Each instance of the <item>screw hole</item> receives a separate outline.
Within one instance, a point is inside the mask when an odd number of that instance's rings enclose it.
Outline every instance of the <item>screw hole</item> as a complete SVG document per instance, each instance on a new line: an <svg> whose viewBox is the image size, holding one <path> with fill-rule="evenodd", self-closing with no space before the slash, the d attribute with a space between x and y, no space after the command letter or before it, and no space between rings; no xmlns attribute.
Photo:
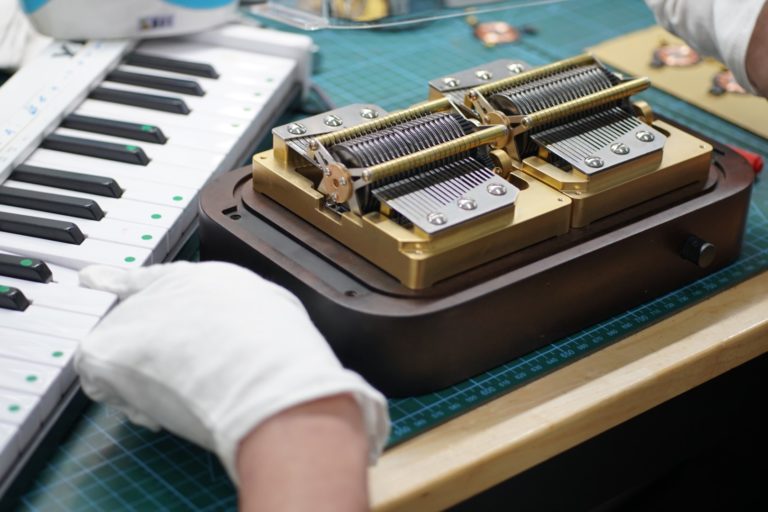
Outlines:
<svg viewBox="0 0 768 512"><path fill-rule="evenodd" d="M239 220L241 217L241 215L239 214L233 214L229 217L233 220Z"/></svg>
<svg viewBox="0 0 768 512"><path fill-rule="evenodd" d="M357 296L357 292L354 290L347 290L346 292L345 290L345 295L349 297L353 297Z"/></svg>

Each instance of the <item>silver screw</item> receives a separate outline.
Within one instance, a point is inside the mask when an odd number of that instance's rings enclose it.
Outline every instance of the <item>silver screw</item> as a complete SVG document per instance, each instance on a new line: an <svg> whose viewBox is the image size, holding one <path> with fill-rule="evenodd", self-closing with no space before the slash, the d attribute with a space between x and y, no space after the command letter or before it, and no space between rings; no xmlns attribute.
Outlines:
<svg viewBox="0 0 768 512"><path fill-rule="evenodd" d="M326 176L330 176L331 175L331 171L327 168L323 170L323 174Z"/></svg>
<svg viewBox="0 0 768 512"><path fill-rule="evenodd" d="M627 155L630 151L630 149L626 144L622 143L614 143L610 148L612 152L618 155Z"/></svg>
<svg viewBox="0 0 768 512"><path fill-rule="evenodd" d="M335 192L333 192L331 196L331 198L334 203L338 203L338 194Z"/></svg>
<svg viewBox="0 0 768 512"><path fill-rule="evenodd" d="M636 134L636 138L641 141L646 142L651 142L656 139L655 138L654 134L648 131L642 130L644 131L638 131Z"/></svg>
<svg viewBox="0 0 768 512"><path fill-rule="evenodd" d="M479 93L473 89L474 90L470 90L467 94L467 97L472 101L476 101L479 97Z"/></svg>
<svg viewBox="0 0 768 512"><path fill-rule="evenodd" d="M310 140L308 144L308 148L313 151L317 151L319 148L319 144L317 140L313 139L311 140Z"/></svg>
<svg viewBox="0 0 768 512"><path fill-rule="evenodd" d="M470 198L461 197L457 202L457 204L461 209L469 211L477 209L477 202Z"/></svg>
<svg viewBox="0 0 768 512"><path fill-rule="evenodd" d="M604 166L604 162L601 158L594 156L590 157L586 157L585 162L589 167L596 168L600 168Z"/></svg>
<svg viewBox="0 0 768 512"><path fill-rule="evenodd" d="M339 184L342 186L345 186L347 184L347 180L346 178L342 176L339 180Z"/></svg>
<svg viewBox="0 0 768 512"><path fill-rule="evenodd" d="M427 215L427 219L431 224L436 225L443 225L447 223L447 219L445 215L438 212L434 212Z"/></svg>
<svg viewBox="0 0 768 512"><path fill-rule="evenodd" d="M330 115L325 116L324 121L323 119L324 124L330 127L337 127L342 125L343 121L337 116L333 114L328 114Z"/></svg>
<svg viewBox="0 0 768 512"><path fill-rule="evenodd" d="M447 77L443 79L443 84L449 87L456 87L460 85L460 81L458 79L451 77Z"/></svg>
<svg viewBox="0 0 768 512"><path fill-rule="evenodd" d="M525 69L523 65L519 63L515 63L508 65L507 68L510 72L514 74L518 74L522 72Z"/></svg>
<svg viewBox="0 0 768 512"><path fill-rule="evenodd" d="M492 73L486 70L479 70L475 72L475 76L480 79L483 80L489 80L493 77Z"/></svg>
<svg viewBox="0 0 768 512"><path fill-rule="evenodd" d="M505 186L501 184L497 183L492 183L487 186L487 191L492 195L497 196L501 196L507 194L507 190Z"/></svg>
<svg viewBox="0 0 768 512"><path fill-rule="evenodd" d="M373 119L377 118L379 114L376 110L368 108L362 108L360 111L360 116L366 119Z"/></svg>
<svg viewBox="0 0 768 512"><path fill-rule="evenodd" d="M287 126L287 128L288 132L294 135L300 135L305 134L307 130L305 126L299 123L292 123Z"/></svg>

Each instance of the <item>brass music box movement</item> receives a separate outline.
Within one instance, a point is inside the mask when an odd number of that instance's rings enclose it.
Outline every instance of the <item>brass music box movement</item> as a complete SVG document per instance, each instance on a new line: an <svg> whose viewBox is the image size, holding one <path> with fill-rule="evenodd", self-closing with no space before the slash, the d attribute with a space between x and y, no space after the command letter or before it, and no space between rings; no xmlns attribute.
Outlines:
<svg viewBox="0 0 768 512"><path fill-rule="evenodd" d="M724 267L739 255L753 176L749 166L729 149L655 117L649 105L631 97L650 86L648 79L622 79L587 54L529 70L522 62L498 61L430 82L429 101L390 114L374 104L349 106L273 129L274 149L254 155L252 169L232 172L205 188L201 201L201 257L232 261L253 269L295 292L341 359L389 395L406 395L436 390L482 372Z"/></svg>

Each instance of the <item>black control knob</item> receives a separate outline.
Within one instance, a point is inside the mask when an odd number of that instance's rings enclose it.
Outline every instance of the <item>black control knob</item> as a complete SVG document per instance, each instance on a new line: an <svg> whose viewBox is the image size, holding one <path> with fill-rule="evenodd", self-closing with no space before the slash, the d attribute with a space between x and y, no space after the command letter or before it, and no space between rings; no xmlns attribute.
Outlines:
<svg viewBox="0 0 768 512"><path fill-rule="evenodd" d="M707 268L714 261L716 254L716 245L705 241L694 235L690 235L685 241L680 251L680 255L685 259L695 264L701 268Z"/></svg>

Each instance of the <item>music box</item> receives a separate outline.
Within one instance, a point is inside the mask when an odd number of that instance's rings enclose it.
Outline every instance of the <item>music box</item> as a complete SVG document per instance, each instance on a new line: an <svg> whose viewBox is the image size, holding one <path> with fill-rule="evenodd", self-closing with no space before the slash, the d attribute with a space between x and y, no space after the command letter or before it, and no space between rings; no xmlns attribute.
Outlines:
<svg viewBox="0 0 768 512"><path fill-rule="evenodd" d="M351 105L273 129L273 149L254 155L252 168L227 174L206 188L201 196L201 257L231 261L251 268L295 292L344 364L355 369L388 395L409 395L436 390L480 373L717 270L735 259L739 253L753 176L747 164L730 150L655 115L649 105L632 97L650 86L646 78L623 79L586 54L534 69L519 62L499 61L431 81L428 101L390 114L376 105Z"/></svg>

